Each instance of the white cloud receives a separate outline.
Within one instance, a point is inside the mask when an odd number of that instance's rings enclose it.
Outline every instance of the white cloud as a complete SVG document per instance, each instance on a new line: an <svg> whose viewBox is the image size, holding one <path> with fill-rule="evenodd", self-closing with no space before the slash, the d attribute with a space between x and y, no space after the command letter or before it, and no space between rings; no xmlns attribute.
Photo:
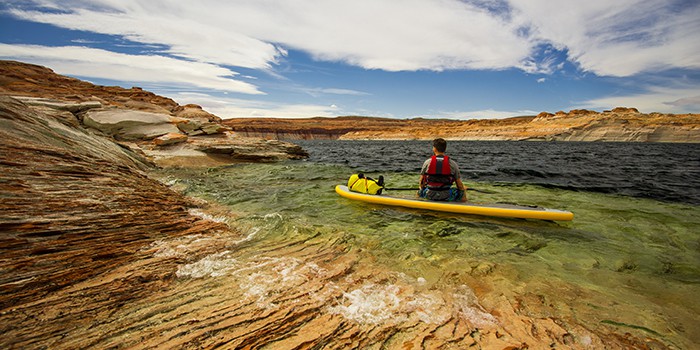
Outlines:
<svg viewBox="0 0 700 350"><path fill-rule="evenodd" d="M529 110L507 111L502 111L490 109L482 110L459 112L461 111L441 112L436 115L426 116L421 116L424 118L434 118L457 119L463 120L476 119L501 119L520 116L526 116L537 115L539 112Z"/></svg>
<svg viewBox="0 0 700 350"><path fill-rule="evenodd" d="M539 83L544 83L546 80L546 78L540 78L536 80L538 84Z"/></svg>
<svg viewBox="0 0 700 350"><path fill-rule="evenodd" d="M200 105L207 111L225 119L231 118L252 117L273 117L296 118L325 117L330 117L339 115L339 108L335 105L291 104L249 99L222 98L200 93L181 92L172 97L181 104L186 104L191 103Z"/></svg>
<svg viewBox="0 0 700 350"><path fill-rule="evenodd" d="M600 75L629 76L643 71L673 68L700 68L700 41L696 38L700 30L700 4L691 2L656 0L565 0L553 2L548 0L470 1L448 0L296 0L282 1L236 0L232 1L210 0L187 2L172 0L59 0L34 0L35 5L57 8L62 11L10 10L19 18L51 24L66 28L120 36L139 43L165 45L168 54L200 62L269 70L286 55L288 48L303 50L319 60L341 61L368 69L388 70L505 69L516 67L528 72L550 73L561 68L553 57L535 57L542 44L550 44L560 50L567 50L570 58L583 69ZM19 8L27 8L29 1L9 1Z"/></svg>
<svg viewBox="0 0 700 350"><path fill-rule="evenodd" d="M678 99L673 101L664 102L664 104L671 106L682 108L691 108L696 111L700 109L700 95L694 95L696 96L691 96Z"/></svg>
<svg viewBox="0 0 700 350"><path fill-rule="evenodd" d="M516 26L484 10L464 2L445 0L409 0L403 1L379 0L321 0L268 2L255 0L186 2L171 0L153 0L149 1L127 0L120 1L42 0L33 3L64 9L60 12L41 12L34 10L14 10L10 12L17 17L67 28L120 36L141 43L166 45L170 54L197 61L267 70L286 52L284 47L303 50L320 60L342 61L365 68L386 70L503 69L519 65L530 54L531 44L519 34ZM26 5L27 1L15 3Z"/></svg>
<svg viewBox="0 0 700 350"><path fill-rule="evenodd" d="M585 108L599 110L611 109L617 107L634 107L645 113L657 112L664 113L697 113L700 108L700 89L696 88L681 88L655 87L644 93L616 96L612 96L585 101L573 108Z"/></svg>
<svg viewBox="0 0 700 350"><path fill-rule="evenodd" d="M275 1L249 0L203 0L195 2L171 0L6 0L4 8L15 17L71 29L118 36L130 40L125 43L159 55L131 55L81 47L51 47L0 44L0 56L48 66L63 74L126 81L172 84L260 95L257 86L237 79L256 79L250 76L238 76L225 65L265 71L275 78L277 65L288 57L288 50L301 50L318 60L343 62L370 70L398 71L467 69L489 70L520 69L524 72L550 74L564 68L562 51L583 70L597 75L627 77L641 73L675 69L700 69L700 2L683 0L491 0L487 1L465 0L297 0ZM659 88L643 94L601 98L583 102L582 107L609 108L621 105L632 106L648 111L678 111L696 108L697 91L690 88ZM231 101L208 108L223 117L261 114L287 116L338 115L337 109L325 105L272 103L259 101ZM323 94L361 96L366 92L341 88L301 88L285 80L286 87L315 96ZM482 110L444 115L462 118L498 118L537 112ZM73 41L82 45L91 45L90 41ZM537 82L552 81L548 78L539 78ZM36 9L54 9L45 12Z"/></svg>
<svg viewBox="0 0 700 350"><path fill-rule="evenodd" d="M619 0L615 1L601 0L563 0L554 2L547 0L512 0L512 6L516 21L529 28L532 32L533 39L550 43L560 49L567 49L570 58L580 65L581 69L605 76L629 76L645 71L675 68L700 68L700 41L696 38L700 30L700 7L697 2L693 3L674 1L652 0Z"/></svg>
<svg viewBox="0 0 700 350"><path fill-rule="evenodd" d="M238 73L212 64L180 60L163 56L129 55L98 49L72 46L66 47L52 47L32 45L10 45L0 43L0 57L13 59L48 66L58 73L68 75L108 79L138 83L159 83L176 84L250 94L262 94L253 84L232 79Z"/></svg>
<svg viewBox="0 0 700 350"><path fill-rule="evenodd" d="M341 95L360 96L369 95L368 93L360 91L348 89L334 88L300 88L300 90L312 96L316 97L324 94Z"/></svg>
<svg viewBox="0 0 700 350"><path fill-rule="evenodd" d="M12 10L12 14L22 19L51 24L65 28L119 36L139 43L165 45L169 54L196 61L258 69L270 69L270 62L275 62L280 55L284 53L271 44L248 36L235 30L228 16L237 12L235 8L227 8L224 4L213 2L201 2L161 1L137 1L133 0L117 1L106 0L88 2L67 0L69 1L41 1L42 5L55 3L57 8L66 9L73 9L73 12L48 12Z"/></svg>

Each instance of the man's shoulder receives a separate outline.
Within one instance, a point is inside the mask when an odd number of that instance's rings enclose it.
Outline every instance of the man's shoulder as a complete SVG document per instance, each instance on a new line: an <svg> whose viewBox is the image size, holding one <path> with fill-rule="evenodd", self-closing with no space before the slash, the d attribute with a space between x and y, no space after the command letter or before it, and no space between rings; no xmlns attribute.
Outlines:
<svg viewBox="0 0 700 350"><path fill-rule="evenodd" d="M427 171L428 168L430 164L431 158L427 158L429 159L425 160L422 166L421 171L422 173L426 171Z"/></svg>

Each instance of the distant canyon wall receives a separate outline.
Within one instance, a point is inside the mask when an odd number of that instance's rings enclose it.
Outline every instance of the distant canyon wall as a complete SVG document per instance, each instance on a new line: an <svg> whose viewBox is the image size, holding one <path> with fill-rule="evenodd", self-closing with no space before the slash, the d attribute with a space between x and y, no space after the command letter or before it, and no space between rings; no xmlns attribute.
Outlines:
<svg viewBox="0 0 700 350"><path fill-rule="evenodd" d="M223 123L242 136L292 140L305 139L380 140L428 140L439 136L450 140L537 141L667 142L686 143L700 142L700 114L681 114L641 113L634 108L619 107L609 111L600 112L585 110L551 113L543 112L536 116L515 117L504 119L475 120L415 119L397 119L362 117L316 118L298 119L250 118L224 119Z"/></svg>

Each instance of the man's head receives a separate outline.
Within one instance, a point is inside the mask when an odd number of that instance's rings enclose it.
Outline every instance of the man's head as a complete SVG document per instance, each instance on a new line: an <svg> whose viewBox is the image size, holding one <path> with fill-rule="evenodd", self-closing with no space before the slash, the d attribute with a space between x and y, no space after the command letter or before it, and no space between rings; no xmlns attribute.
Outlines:
<svg viewBox="0 0 700 350"><path fill-rule="evenodd" d="M441 138L438 138L433 140L433 145L434 149L438 152L443 153L447 150L446 149L447 144L445 140Z"/></svg>

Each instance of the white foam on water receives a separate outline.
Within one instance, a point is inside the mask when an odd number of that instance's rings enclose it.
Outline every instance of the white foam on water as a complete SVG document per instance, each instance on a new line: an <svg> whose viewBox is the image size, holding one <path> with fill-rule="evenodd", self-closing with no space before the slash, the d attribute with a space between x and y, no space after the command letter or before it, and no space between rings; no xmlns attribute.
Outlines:
<svg viewBox="0 0 700 350"><path fill-rule="evenodd" d="M447 294L443 291L434 290L430 291L415 291L409 287L403 287L393 284L385 285L367 284L357 289L343 293L343 298L337 305L328 308L328 313L340 315L349 320L362 324L398 323L408 321L418 321L429 324L444 324L454 317L460 317L477 326L484 326L496 324L497 320L479 306L471 289L465 286L460 287L458 293Z"/></svg>
<svg viewBox="0 0 700 350"><path fill-rule="evenodd" d="M592 342L592 338L590 336L586 335L582 337L581 336L580 343L583 345L588 347L591 346Z"/></svg>
<svg viewBox="0 0 700 350"><path fill-rule="evenodd" d="M282 220L283 218L283 217L280 213L276 212L272 213L266 214L262 217L265 219L275 219Z"/></svg>
<svg viewBox="0 0 700 350"><path fill-rule="evenodd" d="M377 324L391 322L397 323L415 319L425 323L434 324L441 324L447 322L452 317L452 312L446 307L446 303L439 292L415 293L404 291L398 286L393 284L385 285L368 284L349 292L343 293L343 301L338 305L327 309L332 314L338 314L350 320L363 324Z"/></svg>
<svg viewBox="0 0 700 350"><path fill-rule="evenodd" d="M209 241L212 239L201 235L189 235L185 236L179 237L173 239L163 240L157 240L151 243L147 249L148 250L154 249L155 251L153 254L154 257L164 258L177 257L186 257L191 250L190 247L193 243L199 243Z"/></svg>
<svg viewBox="0 0 700 350"><path fill-rule="evenodd" d="M260 308L269 309L278 306L273 302L278 295L283 295L291 289L300 287L312 280L322 278L328 271L312 263L307 263L299 259L286 257L279 258L263 257L258 257L253 260L240 264L236 270L230 273L240 282L239 287L243 292L246 299L255 301L256 305Z"/></svg>
<svg viewBox="0 0 700 350"><path fill-rule="evenodd" d="M188 277L192 278L215 277L219 277L225 275L236 266L237 260L233 258L229 257L230 251L225 251L207 256L200 260L194 263L179 266L175 276L181 278Z"/></svg>
<svg viewBox="0 0 700 350"><path fill-rule="evenodd" d="M180 181L176 178L174 178L170 176L166 176L168 177L156 179L158 180L159 182L169 187L171 187L178 183Z"/></svg>
<svg viewBox="0 0 700 350"><path fill-rule="evenodd" d="M452 312L445 307L445 300L440 296L438 292L433 292L431 293L421 293L413 297L414 298L406 303L406 312L417 317L422 322L430 324L441 324L446 322L451 318Z"/></svg>
<svg viewBox="0 0 700 350"><path fill-rule="evenodd" d="M270 232L274 232L276 226L283 222L283 216L279 213L276 212L263 215L250 215L245 217L241 220L236 221L236 230L242 232L247 232L247 235L241 239L230 242L232 245L236 245L253 240L256 237L263 233Z"/></svg>
<svg viewBox="0 0 700 350"><path fill-rule="evenodd" d="M206 220L215 222L219 223L223 223L228 225L227 221L229 220L225 217L221 216L213 216L202 211L202 210L196 208L192 208L188 210L188 214L199 217Z"/></svg>
<svg viewBox="0 0 700 350"><path fill-rule="evenodd" d="M262 229L258 227L254 227L247 231L248 232L247 236L239 240L234 240L236 241L231 242L231 244L235 245L252 240L260 231Z"/></svg>
<svg viewBox="0 0 700 350"><path fill-rule="evenodd" d="M405 315L400 313L401 304L401 300L398 295L400 290L398 286L394 285L383 285L368 284L349 292L343 293L343 300L342 304L331 307L327 310L332 314L339 314L348 319L363 324L379 324L390 320L400 322L406 319Z"/></svg>

